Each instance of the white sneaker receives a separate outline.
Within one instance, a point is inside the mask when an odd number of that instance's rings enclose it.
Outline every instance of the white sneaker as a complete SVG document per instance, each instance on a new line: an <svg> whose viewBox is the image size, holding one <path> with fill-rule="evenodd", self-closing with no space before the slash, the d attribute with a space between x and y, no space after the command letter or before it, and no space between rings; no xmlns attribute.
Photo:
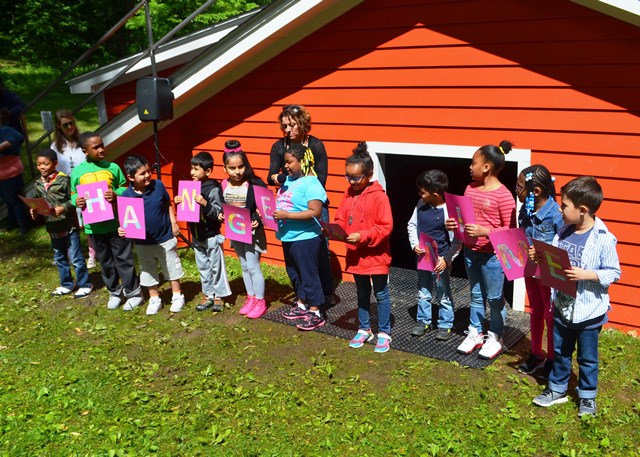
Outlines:
<svg viewBox="0 0 640 457"><path fill-rule="evenodd" d="M87 258L86 265L88 269L92 269L96 267L96 261L95 257L91 257L91 256Z"/></svg>
<svg viewBox="0 0 640 457"><path fill-rule="evenodd" d="M183 308L185 304L184 294L173 294L172 299L172 304L170 308L170 312L175 313L180 312Z"/></svg>
<svg viewBox="0 0 640 457"><path fill-rule="evenodd" d="M143 300L144 300L142 295L138 295L138 296L129 297L123 308L124 311L131 311L133 310L142 304Z"/></svg>
<svg viewBox="0 0 640 457"><path fill-rule="evenodd" d="M502 345L502 341L498 339L496 334L490 331L489 330L486 340L482 346L482 348L477 356L482 359L486 359L490 360L496 357L501 353L503 349Z"/></svg>
<svg viewBox="0 0 640 457"><path fill-rule="evenodd" d="M74 298L78 299L80 298L84 298L91 294L93 290L93 286L91 285L87 287L82 287L78 289L74 295Z"/></svg>
<svg viewBox="0 0 640 457"><path fill-rule="evenodd" d="M162 303L161 298L158 296L151 296L148 303L146 311L147 316L148 315L154 315L158 313L163 306Z"/></svg>
<svg viewBox="0 0 640 457"><path fill-rule="evenodd" d="M482 333L478 333L477 329L475 327L469 326L466 332L467 336L463 342L458 346L457 351L459 353L465 354L469 354L478 348L483 346L484 337Z"/></svg>
<svg viewBox="0 0 640 457"><path fill-rule="evenodd" d="M59 286L50 294L55 297L60 297L64 295L68 295L68 294L72 293L72 289L67 288L62 286Z"/></svg>
<svg viewBox="0 0 640 457"><path fill-rule="evenodd" d="M120 296L118 295L111 295L107 304L107 308L110 310L114 310L117 309L120 305L122 300Z"/></svg>

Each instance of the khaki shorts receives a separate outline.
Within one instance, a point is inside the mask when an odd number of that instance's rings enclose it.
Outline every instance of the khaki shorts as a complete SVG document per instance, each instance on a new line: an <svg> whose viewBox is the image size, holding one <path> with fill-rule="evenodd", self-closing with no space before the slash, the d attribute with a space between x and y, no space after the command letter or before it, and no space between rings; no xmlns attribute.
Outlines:
<svg viewBox="0 0 640 457"><path fill-rule="evenodd" d="M140 268L140 284L145 287L155 286L160 283L159 279L158 268L162 268L163 277L167 280L177 280L183 277L184 273L181 264L177 251L177 240L175 237L163 243L148 245L135 244L135 248Z"/></svg>

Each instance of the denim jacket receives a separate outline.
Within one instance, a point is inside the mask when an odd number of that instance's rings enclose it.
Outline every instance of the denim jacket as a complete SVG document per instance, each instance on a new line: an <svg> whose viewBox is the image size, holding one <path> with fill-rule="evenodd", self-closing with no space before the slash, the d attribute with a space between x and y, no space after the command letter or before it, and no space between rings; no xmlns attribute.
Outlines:
<svg viewBox="0 0 640 457"><path fill-rule="evenodd" d="M527 216L525 205L521 206L518 219L519 226L525 230L525 234L530 240L535 239L550 244L555 236L563 225L562 214L557 203L553 198L549 198L545 204L535 213L531 217Z"/></svg>
<svg viewBox="0 0 640 457"><path fill-rule="evenodd" d="M596 217L594 226L585 244L579 267L587 270L594 271L598 278L598 282L585 280L577 281L577 293L576 298L567 299L566 294L558 294L557 290L552 289L552 299L564 322L576 324L604 316L610 309L610 302L608 292L609 286L620 278L621 272L616 246L617 241L614 235L610 233L602 220ZM553 246L558 246L559 235L555 235L553 242ZM564 226L562 231L570 229L571 226ZM560 300L561 296L566 298Z"/></svg>

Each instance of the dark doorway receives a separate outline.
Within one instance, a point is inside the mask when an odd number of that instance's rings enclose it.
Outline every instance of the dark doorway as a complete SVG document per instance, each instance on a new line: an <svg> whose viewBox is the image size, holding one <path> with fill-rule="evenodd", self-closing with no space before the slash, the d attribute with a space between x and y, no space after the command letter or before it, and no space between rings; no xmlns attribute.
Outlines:
<svg viewBox="0 0 640 457"><path fill-rule="evenodd" d="M429 169L439 169L446 173L449 178L449 192L458 195L463 195L465 188L470 183L469 171L470 159L447 158L431 156L418 156L387 154L377 154L381 165L381 172L385 175L387 193L391 204L394 223L394 227L390 240L391 244L392 266L400 268L415 269L415 256L409 244L407 233L407 224L418 200L417 189L414 181L422 171ZM517 177L517 162L508 162L500 175L501 182L509 189L514 189ZM453 266L452 276L466 278L462 256L458 256ZM505 296L511 297L510 291L505 290ZM511 289L511 283L507 286Z"/></svg>

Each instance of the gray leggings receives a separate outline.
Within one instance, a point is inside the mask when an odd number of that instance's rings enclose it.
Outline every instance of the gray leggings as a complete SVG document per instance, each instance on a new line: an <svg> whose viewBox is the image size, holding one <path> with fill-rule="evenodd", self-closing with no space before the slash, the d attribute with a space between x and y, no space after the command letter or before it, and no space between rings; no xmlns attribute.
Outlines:
<svg viewBox="0 0 640 457"><path fill-rule="evenodd" d="M233 242L233 247L239 259L243 273L243 279L247 294L251 296L255 296L258 299L264 299L265 289L265 282L263 274L261 270L260 263L261 253L257 251L255 245L237 242Z"/></svg>

